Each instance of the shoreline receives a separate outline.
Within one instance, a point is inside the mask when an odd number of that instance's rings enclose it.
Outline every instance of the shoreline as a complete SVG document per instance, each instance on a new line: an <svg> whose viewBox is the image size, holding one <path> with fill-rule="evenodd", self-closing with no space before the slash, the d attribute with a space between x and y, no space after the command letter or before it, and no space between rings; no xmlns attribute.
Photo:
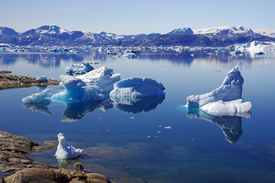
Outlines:
<svg viewBox="0 0 275 183"><path fill-rule="evenodd" d="M71 170L69 169L61 169L57 167L38 162L37 162L26 156L36 151L54 149L58 143L51 143L44 145L39 144L24 137L15 135L11 133L3 131L0 131L0 166L1 174L3 175L7 174L7 177L1 177L0 182L14 182L15 179L17 183L18 182L27 182L31 179L32 180L48 182L73 182L77 180L81 183L92 181L100 181L103 183L111 183L111 181L106 177L104 175L92 172Z"/></svg>
<svg viewBox="0 0 275 183"><path fill-rule="evenodd" d="M50 79L46 81L38 81L37 78L33 77L16 75L11 74L11 71L7 71L3 70L1 71L0 72L0 90L8 89L21 88L25 88L34 86L38 86L55 85L59 85L60 81L52 79Z"/></svg>

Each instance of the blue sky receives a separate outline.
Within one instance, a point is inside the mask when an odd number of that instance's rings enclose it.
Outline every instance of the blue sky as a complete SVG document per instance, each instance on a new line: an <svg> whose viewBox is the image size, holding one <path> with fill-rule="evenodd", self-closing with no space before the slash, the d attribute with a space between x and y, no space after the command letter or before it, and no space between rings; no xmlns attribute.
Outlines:
<svg viewBox="0 0 275 183"><path fill-rule="evenodd" d="M158 33L165 34L177 28L189 27L193 30L211 27L241 25L247 28L258 28L275 29L275 24L274 20L275 14L275 0L140 0L138 1L128 0L42 0L0 0L0 27L9 27L14 29L18 32L23 32L33 28L37 28L43 25L53 24L70 31L77 30L99 33L103 31L121 34Z"/></svg>

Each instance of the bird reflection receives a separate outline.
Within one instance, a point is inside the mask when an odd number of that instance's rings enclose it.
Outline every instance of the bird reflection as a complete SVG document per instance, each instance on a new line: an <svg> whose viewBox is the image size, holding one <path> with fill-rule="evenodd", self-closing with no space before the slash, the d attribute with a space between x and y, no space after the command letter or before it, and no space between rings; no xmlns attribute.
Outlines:
<svg viewBox="0 0 275 183"><path fill-rule="evenodd" d="M195 118L205 120L210 122L220 127L223 132L224 136L225 136L226 140L232 144L236 144L242 134L242 121L241 117L235 116L217 116L211 115L199 109L191 108L187 108L187 117L194 119ZM246 116L250 116L248 113Z"/></svg>

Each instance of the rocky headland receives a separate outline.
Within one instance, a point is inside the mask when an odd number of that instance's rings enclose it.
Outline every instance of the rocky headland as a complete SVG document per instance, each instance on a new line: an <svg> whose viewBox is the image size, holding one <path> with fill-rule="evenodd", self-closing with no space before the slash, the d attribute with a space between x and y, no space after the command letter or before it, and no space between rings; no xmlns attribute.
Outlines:
<svg viewBox="0 0 275 183"><path fill-rule="evenodd" d="M4 70L0 71L0 90L6 89L17 88L21 88L34 86L47 85L57 85L61 82L60 81L52 79L47 80L46 82L44 81L38 81L37 78L33 77L16 75L11 74L11 71L7 71Z"/></svg>
<svg viewBox="0 0 275 183"><path fill-rule="evenodd" d="M72 170L66 169L61 169L57 167L33 161L32 159L27 157L27 155L35 151L40 150L45 150L53 148L57 145L53 143L48 143L49 145L43 146L26 138L9 133L8 132L0 131L0 170L3 172L8 172L13 174L0 180L0 183L10 183L33 182L46 183L56 182L69 183L76 182L80 183L84 182L105 183L111 183L111 181L103 175L97 173L81 171Z"/></svg>

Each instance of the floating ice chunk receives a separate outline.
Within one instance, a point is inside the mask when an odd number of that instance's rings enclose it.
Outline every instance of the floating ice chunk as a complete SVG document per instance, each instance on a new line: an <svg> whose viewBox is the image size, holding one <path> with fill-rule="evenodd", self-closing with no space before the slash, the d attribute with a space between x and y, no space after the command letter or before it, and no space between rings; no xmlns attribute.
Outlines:
<svg viewBox="0 0 275 183"><path fill-rule="evenodd" d="M133 59L137 57L135 53L127 53L123 55L123 58L128 59Z"/></svg>
<svg viewBox="0 0 275 183"><path fill-rule="evenodd" d="M61 133L60 133L57 135L59 143L55 155L57 159L68 159L77 158L77 157L82 155L83 154L83 150L81 149L77 149L74 147L70 145L68 145L63 134Z"/></svg>
<svg viewBox="0 0 275 183"><path fill-rule="evenodd" d="M184 107L191 108L200 108L205 111L217 115L217 114L224 115L240 115L244 113L250 112L252 106L251 102L247 102L243 103L241 102L243 101L241 97L242 93L242 85L244 80L239 71L237 66L230 71L228 73L221 86L211 92L201 95L192 95L186 98L187 103Z"/></svg>
<svg viewBox="0 0 275 183"><path fill-rule="evenodd" d="M115 74L112 69L107 69L107 67L103 66L103 67L91 71L85 74L76 77L64 75L60 76L62 81L60 85L64 86L65 90L53 95L51 99L53 100L62 101L97 101L102 100L107 97L105 96L106 92L110 92L113 88L113 84L116 82L120 80L120 74Z"/></svg>
<svg viewBox="0 0 275 183"><path fill-rule="evenodd" d="M137 101L143 97L150 96L163 96L166 94L162 91L166 88L162 85L163 84L152 79L146 78L127 78L129 79L124 79L115 83L114 85L114 89L112 90L110 94L110 98L114 101L126 99L131 99L129 100Z"/></svg>
<svg viewBox="0 0 275 183"><path fill-rule="evenodd" d="M48 82L48 78L47 80L46 76L39 76L35 79L40 82Z"/></svg>
<svg viewBox="0 0 275 183"><path fill-rule="evenodd" d="M47 105L51 103L51 100L46 98L48 97L48 95L51 90L50 89L46 89L44 90L40 93L36 93L26 97L22 99L22 102L25 103L34 104L38 103L42 104Z"/></svg>
<svg viewBox="0 0 275 183"><path fill-rule="evenodd" d="M72 64L65 69L66 73L71 74L84 74L93 70L95 69L88 63L82 63L80 64Z"/></svg>

